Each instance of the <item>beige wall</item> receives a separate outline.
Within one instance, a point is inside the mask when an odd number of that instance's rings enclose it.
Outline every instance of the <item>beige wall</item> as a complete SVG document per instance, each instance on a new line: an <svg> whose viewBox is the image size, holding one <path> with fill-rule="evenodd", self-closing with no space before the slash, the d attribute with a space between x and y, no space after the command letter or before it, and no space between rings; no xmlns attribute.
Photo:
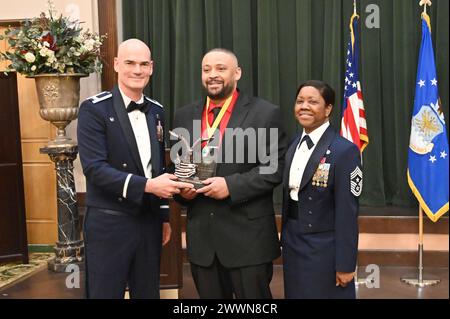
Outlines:
<svg viewBox="0 0 450 319"><path fill-rule="evenodd" d="M55 5L58 12L70 17L84 22L83 26L84 28L98 32L98 21L97 0L54 0ZM48 12L47 0L0 0L0 20L6 20L30 18L37 16L42 12ZM81 80L81 101L88 97L97 94L101 89L100 76L91 73L90 77ZM75 164L75 179L77 192L85 192L85 181L78 158ZM71 138L76 139L76 120L67 127L67 133Z"/></svg>

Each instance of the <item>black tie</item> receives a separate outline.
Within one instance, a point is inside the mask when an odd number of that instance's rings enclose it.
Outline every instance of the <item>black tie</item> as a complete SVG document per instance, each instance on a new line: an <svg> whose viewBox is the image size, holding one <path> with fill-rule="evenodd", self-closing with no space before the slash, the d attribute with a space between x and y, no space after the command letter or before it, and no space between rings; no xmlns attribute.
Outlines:
<svg viewBox="0 0 450 319"><path fill-rule="evenodd" d="M212 112L214 116L213 121L213 123L211 125L213 124L221 110L221 107L217 107L213 108L210 112Z"/></svg>
<svg viewBox="0 0 450 319"><path fill-rule="evenodd" d="M304 141L305 142L306 142L309 150L310 149L314 146L314 144L310 137L308 136L310 135L305 135L302 139L298 147L299 149Z"/></svg>
<svg viewBox="0 0 450 319"><path fill-rule="evenodd" d="M140 104L137 103L133 101L131 101L127 108L127 112L129 113L135 110L138 110L144 113L146 113L148 110L148 105L146 100L144 100L144 102Z"/></svg>

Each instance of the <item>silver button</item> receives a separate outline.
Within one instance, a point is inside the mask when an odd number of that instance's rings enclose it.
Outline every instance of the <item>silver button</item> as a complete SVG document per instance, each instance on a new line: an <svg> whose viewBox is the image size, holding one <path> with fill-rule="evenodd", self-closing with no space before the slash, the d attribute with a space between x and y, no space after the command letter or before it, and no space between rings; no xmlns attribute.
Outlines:
<svg viewBox="0 0 450 319"><path fill-rule="evenodd" d="M313 214L312 211L307 212L310 214L308 215L312 215Z"/></svg>
<svg viewBox="0 0 450 319"><path fill-rule="evenodd" d="M123 168L127 168L127 164L125 163L123 163L122 166Z"/></svg>
<svg viewBox="0 0 450 319"><path fill-rule="evenodd" d="M312 201L312 197L308 197L308 200Z"/></svg>
<svg viewBox="0 0 450 319"><path fill-rule="evenodd" d="M214 215L213 211L212 213L211 211L210 216L213 217Z"/></svg>
<svg viewBox="0 0 450 319"><path fill-rule="evenodd" d="M121 202L123 201L123 198L119 197L121 198L118 198L118 201Z"/></svg>
<svg viewBox="0 0 450 319"><path fill-rule="evenodd" d="M312 228L312 224L308 224L308 227L311 228Z"/></svg>

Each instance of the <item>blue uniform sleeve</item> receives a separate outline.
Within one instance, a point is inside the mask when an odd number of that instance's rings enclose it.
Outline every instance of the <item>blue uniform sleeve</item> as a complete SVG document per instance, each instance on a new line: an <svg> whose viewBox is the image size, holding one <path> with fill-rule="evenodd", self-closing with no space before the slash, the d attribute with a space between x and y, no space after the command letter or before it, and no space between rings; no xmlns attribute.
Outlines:
<svg viewBox="0 0 450 319"><path fill-rule="evenodd" d="M359 233L358 228L359 199L362 189L362 174L360 154L359 149L354 145L346 149L337 160L335 171L335 222L336 272L351 272L355 271L357 259L358 247L358 237Z"/></svg>
<svg viewBox="0 0 450 319"><path fill-rule="evenodd" d="M124 186L126 179L129 174L116 169L109 164L108 157L106 127L104 118L100 113L97 105L93 105L90 101L84 101L80 108L78 120L77 134L80 159L84 174L89 182L101 188L106 192L113 194L115 196L122 197ZM133 174L128 184L127 199L139 205L142 205L143 196L147 179Z"/></svg>

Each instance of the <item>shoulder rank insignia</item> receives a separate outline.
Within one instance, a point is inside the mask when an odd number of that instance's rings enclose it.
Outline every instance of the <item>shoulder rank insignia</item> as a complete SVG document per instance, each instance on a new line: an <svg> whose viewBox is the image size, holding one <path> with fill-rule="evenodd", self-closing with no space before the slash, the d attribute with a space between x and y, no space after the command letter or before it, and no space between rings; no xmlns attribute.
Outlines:
<svg viewBox="0 0 450 319"><path fill-rule="evenodd" d="M105 91L98 94L87 99L88 100L89 100L94 104L95 104L108 99L112 97L112 93L108 91Z"/></svg>
<svg viewBox="0 0 450 319"><path fill-rule="evenodd" d="M363 180L363 176L362 172L359 167L356 167L354 171L350 174L350 188L351 192L354 196L358 197L360 196L362 192Z"/></svg>
<svg viewBox="0 0 450 319"><path fill-rule="evenodd" d="M162 108L163 108L163 105L158 102L158 101L151 99L147 97L145 97L147 100L157 105Z"/></svg>

